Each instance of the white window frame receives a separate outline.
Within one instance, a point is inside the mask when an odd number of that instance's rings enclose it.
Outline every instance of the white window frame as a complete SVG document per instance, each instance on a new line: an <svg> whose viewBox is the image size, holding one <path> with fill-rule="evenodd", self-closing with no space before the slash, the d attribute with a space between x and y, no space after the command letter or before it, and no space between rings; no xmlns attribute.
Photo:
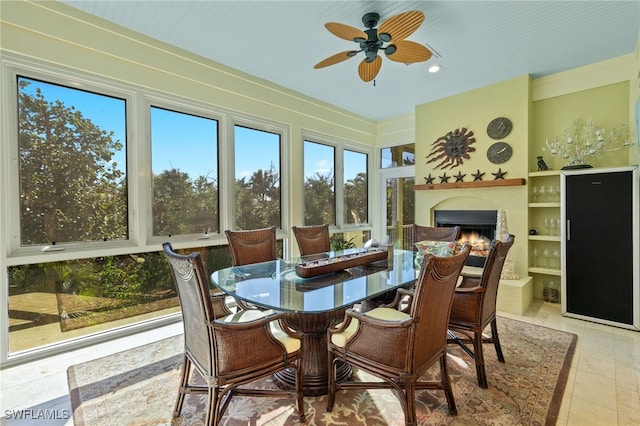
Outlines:
<svg viewBox="0 0 640 426"><path fill-rule="evenodd" d="M146 223L146 239L151 244L160 244L166 241L167 236L153 236L153 212L152 161L151 118L151 107L167 109L179 113L189 114L200 117L216 120L218 129L217 139L218 161L217 167L218 171L218 196L219 228L221 232L204 235L200 233L180 235L172 235L171 240L178 243L187 242L200 245L211 245L202 240L209 240L220 243L227 243L223 231L222 219L223 215L222 190L222 164L226 162L222 156L222 150L227 120L227 115L210 107L210 106L188 101L151 95L145 95L144 100L144 108L146 128L144 139L146 143L140 150L143 166L140 178L144 180L142 187L147 189L144 196L139 197L145 204L141 211L148 212Z"/></svg>
<svg viewBox="0 0 640 426"><path fill-rule="evenodd" d="M387 231L386 226L387 222L386 193L386 183L387 179L411 178L415 178L415 165L406 166L387 168L380 168L378 171L378 184L380 201L378 212L380 219L376 231L376 235L387 235Z"/></svg>
<svg viewBox="0 0 640 426"><path fill-rule="evenodd" d="M281 226L276 230L277 238L287 238L290 225L289 211L290 175L288 166L290 136L291 132L289 125L246 115L235 114L227 118L229 123L226 127L227 143L224 148L226 161L222 162L221 167L227 182L231 182L231 185L225 185L225 192L224 196L225 204L231 208L225 209L226 216L220 229L235 229L235 201L234 197L235 183L235 126L238 126L280 135L280 156L279 160L280 188L280 220Z"/></svg>
<svg viewBox="0 0 640 426"><path fill-rule="evenodd" d="M136 91L113 82L75 73L71 70L55 69L47 65L21 60L2 59L2 85L3 133L3 157L1 161L4 172L2 188L4 200L15 200L2 208L6 217L6 228L5 243L8 248L7 257L23 257L34 258L29 261L54 261L85 257L78 254L86 253L89 257L97 254L93 252L128 247L135 247L138 242L136 238L138 225L134 219L137 215L136 205L132 201L137 193L132 177L137 175L136 158L132 148L133 138L137 123L135 111L138 103ZM60 244L61 250L53 252L42 251L48 244L43 244L25 247L21 246L19 160L17 117L18 110L17 99L18 88L17 83L18 76L96 93L125 100L126 140L126 156L128 227L127 240L107 241L67 242Z"/></svg>
<svg viewBox="0 0 640 426"><path fill-rule="evenodd" d="M374 161L374 147L358 144L329 136L316 132L306 130L301 133L301 141L302 145L306 141L327 145L335 148L335 152L334 179L336 183L335 193L336 203L336 225L330 227L332 232L344 232L356 230L370 230L372 226L374 214L374 210L373 177L375 176ZM345 224L344 219L344 151L347 150L367 155L367 222L359 224ZM304 200L304 171L302 177L301 193L299 199ZM304 164L304 146L301 152L302 160L301 164ZM304 218L304 203L302 209L302 218Z"/></svg>

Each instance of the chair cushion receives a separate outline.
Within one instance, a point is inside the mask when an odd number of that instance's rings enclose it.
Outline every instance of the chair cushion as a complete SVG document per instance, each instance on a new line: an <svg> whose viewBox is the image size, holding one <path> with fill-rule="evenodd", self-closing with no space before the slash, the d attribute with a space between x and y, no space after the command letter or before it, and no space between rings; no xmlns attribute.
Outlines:
<svg viewBox="0 0 640 426"><path fill-rule="evenodd" d="M270 329L273 336L281 342L285 346L287 353L291 353L297 351L301 348L301 340L290 336L285 333L282 329L278 321L272 321L270 324Z"/></svg>
<svg viewBox="0 0 640 426"><path fill-rule="evenodd" d="M385 308L379 307L363 313L364 315L387 321L401 321L410 318L410 315L392 308ZM331 335L331 340L333 344L340 347L344 347L348 339L357 331L359 323L358 319L352 319L352 320L348 327L342 332Z"/></svg>
<svg viewBox="0 0 640 426"><path fill-rule="evenodd" d="M414 260L414 266L417 270L421 268L424 256L428 253L440 257L446 257L454 254L456 246L456 242L437 241L426 240L414 243L418 251Z"/></svg>
<svg viewBox="0 0 640 426"><path fill-rule="evenodd" d="M415 245L421 253L430 253L440 257L450 256L453 254L456 247L456 242L435 241L427 240L423 240L425 241L416 242Z"/></svg>
<svg viewBox="0 0 640 426"><path fill-rule="evenodd" d="M294 338L285 333L282 329L278 321L271 321L269 324L271 334L285 346L287 353L291 353L299 350L301 346L301 342L300 339ZM260 319L273 312L274 311L264 311L256 309L250 309L246 310L241 310L233 314L218 319L221 321L229 323L240 323L252 321Z"/></svg>
<svg viewBox="0 0 640 426"><path fill-rule="evenodd" d="M240 323L253 321L264 317L266 313L271 313L272 311L268 312L256 309L248 309L246 310L239 310L235 313L219 318L218 320L223 322L232 323Z"/></svg>

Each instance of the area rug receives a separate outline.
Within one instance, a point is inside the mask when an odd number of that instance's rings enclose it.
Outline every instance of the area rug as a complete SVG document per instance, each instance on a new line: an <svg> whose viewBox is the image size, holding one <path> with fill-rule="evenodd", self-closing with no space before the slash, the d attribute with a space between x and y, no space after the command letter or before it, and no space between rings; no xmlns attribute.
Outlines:
<svg viewBox="0 0 640 426"><path fill-rule="evenodd" d="M576 335L499 316L498 325L506 363L499 363L492 347L486 344L485 357L489 389L478 388L473 361L456 345L449 345L449 368L458 415L449 416L443 392L425 390L417 392L417 416L420 425L552 425L556 422L577 339ZM178 386L183 336L176 336L68 368L68 378L75 425L201 425L204 421L204 396L187 394L181 418L171 419ZM402 409L395 395L389 389L363 391L342 391L337 394L333 412L326 412L326 396L305 397L306 425L403 425L404 421ZM291 399L235 397L222 420L222 425L293 425L299 423ZM269 378L258 383L263 387L275 386ZM439 375L437 365L425 375ZM356 372L357 377L364 378L364 372Z"/></svg>

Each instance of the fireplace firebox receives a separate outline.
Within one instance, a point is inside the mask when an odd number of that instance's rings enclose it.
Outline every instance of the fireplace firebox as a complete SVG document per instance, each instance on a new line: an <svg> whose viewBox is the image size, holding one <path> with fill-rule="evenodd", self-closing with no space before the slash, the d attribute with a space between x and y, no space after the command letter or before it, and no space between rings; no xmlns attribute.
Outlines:
<svg viewBox="0 0 640 426"><path fill-rule="evenodd" d="M497 210L434 210L434 222L436 227L445 227L460 226L462 229L461 237L457 243L467 243L472 245L472 250L466 264L470 266L483 267L491 242L495 237L496 233L497 219Z"/></svg>

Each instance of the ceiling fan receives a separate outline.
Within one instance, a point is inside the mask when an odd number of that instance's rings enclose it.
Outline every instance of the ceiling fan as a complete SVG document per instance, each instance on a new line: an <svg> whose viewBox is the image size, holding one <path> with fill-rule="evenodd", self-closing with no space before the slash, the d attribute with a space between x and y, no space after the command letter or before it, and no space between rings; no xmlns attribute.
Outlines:
<svg viewBox="0 0 640 426"><path fill-rule="evenodd" d="M432 52L423 45L404 39L417 30L424 20L424 13L420 11L407 11L394 16L381 23L378 29L375 28L380 18L378 13L372 12L366 13L361 20L367 29L364 31L348 25L334 22L329 22L324 25L331 33L339 37L359 44L359 50L349 50L338 53L327 58L316 64L313 68L318 69L339 63L355 56L361 52L365 52L365 57L358 66L358 74L365 83L374 80L383 64L378 52L383 50L388 59L398 62L409 63L414 63L426 61L432 56Z"/></svg>

